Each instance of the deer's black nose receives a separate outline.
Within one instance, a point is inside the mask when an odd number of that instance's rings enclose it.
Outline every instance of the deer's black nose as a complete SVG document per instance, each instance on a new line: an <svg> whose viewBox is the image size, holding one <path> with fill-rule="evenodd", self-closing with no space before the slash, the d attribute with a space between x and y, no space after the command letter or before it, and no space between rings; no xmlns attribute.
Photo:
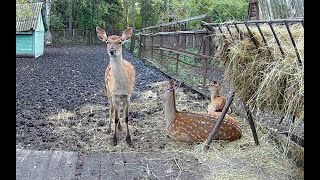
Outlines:
<svg viewBox="0 0 320 180"><path fill-rule="evenodd" d="M112 49L109 51L111 55L115 55L116 51L115 49Z"/></svg>

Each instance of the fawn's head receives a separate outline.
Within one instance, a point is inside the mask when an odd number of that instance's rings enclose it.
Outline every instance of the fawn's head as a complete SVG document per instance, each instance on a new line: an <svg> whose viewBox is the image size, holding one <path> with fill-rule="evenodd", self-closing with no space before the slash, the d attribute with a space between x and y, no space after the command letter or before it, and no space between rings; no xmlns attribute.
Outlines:
<svg viewBox="0 0 320 180"><path fill-rule="evenodd" d="M167 100L172 93L174 93L174 89L175 83L173 79L171 79L168 83L168 85L165 89L162 95L162 99L165 100Z"/></svg>
<svg viewBox="0 0 320 180"><path fill-rule="evenodd" d="M214 80L214 81L210 83L207 85L206 86L210 92L215 92L219 90L219 83L218 82Z"/></svg>
<svg viewBox="0 0 320 180"><path fill-rule="evenodd" d="M107 46L107 51L110 57L111 56L117 56L122 54L122 45L131 37L132 33L132 29L130 26L128 29L124 30L122 36L115 35L107 36L105 30L97 26L96 29L97 35L100 40L106 42Z"/></svg>

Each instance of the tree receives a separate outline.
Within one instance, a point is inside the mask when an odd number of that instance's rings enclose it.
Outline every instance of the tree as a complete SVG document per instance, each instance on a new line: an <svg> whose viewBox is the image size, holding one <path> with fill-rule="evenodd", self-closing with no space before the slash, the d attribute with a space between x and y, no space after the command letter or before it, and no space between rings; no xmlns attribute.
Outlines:
<svg viewBox="0 0 320 180"><path fill-rule="evenodd" d="M154 5L154 2L150 0L140 0L140 15L139 15L141 18L142 24L142 28L145 27L147 27L151 25L152 23L152 18L154 10L153 3Z"/></svg>
<svg viewBox="0 0 320 180"><path fill-rule="evenodd" d="M73 1L72 0L68 0L67 3L67 10L66 10L68 18L68 29L70 34L72 30L72 24L73 20L72 11L73 13L72 8L73 10L72 3Z"/></svg>
<svg viewBox="0 0 320 180"><path fill-rule="evenodd" d="M125 27L128 27L128 23L130 23L128 21L129 17L128 19L129 15L129 0L123 0L124 4L125 14Z"/></svg>
<svg viewBox="0 0 320 180"><path fill-rule="evenodd" d="M45 14L45 21L47 26L47 30L45 36L45 41L46 45L51 45L52 41L52 35L50 29L50 16L51 4L51 0L46 0L46 4L45 5L46 9Z"/></svg>
<svg viewBox="0 0 320 180"><path fill-rule="evenodd" d="M128 50L132 53L133 53L135 44L135 1L133 0L131 0L131 5L132 21L132 26L133 34L131 38L130 50Z"/></svg>

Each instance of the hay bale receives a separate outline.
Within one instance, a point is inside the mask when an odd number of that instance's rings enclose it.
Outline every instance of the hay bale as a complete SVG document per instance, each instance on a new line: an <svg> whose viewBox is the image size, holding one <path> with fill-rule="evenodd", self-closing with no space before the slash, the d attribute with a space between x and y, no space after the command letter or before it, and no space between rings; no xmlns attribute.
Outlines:
<svg viewBox="0 0 320 180"><path fill-rule="evenodd" d="M240 30L243 34L243 39L238 38L239 36L235 28L231 30L232 38L225 30L224 37L221 33L217 33L214 41L217 47L216 59L219 59L219 65L225 72L225 76L226 80L235 91L237 96L249 106L253 108L274 112L286 118L294 116L298 122L304 119L304 29L300 24L290 25L290 29L294 38L302 63L299 65L296 53L287 30L285 26L274 26L277 35L284 53L283 56L280 50L269 26L261 26L261 30L265 36L269 49L265 46L262 38L257 28L251 28L253 36L251 37L245 27L240 27ZM253 40L256 40L257 48Z"/></svg>

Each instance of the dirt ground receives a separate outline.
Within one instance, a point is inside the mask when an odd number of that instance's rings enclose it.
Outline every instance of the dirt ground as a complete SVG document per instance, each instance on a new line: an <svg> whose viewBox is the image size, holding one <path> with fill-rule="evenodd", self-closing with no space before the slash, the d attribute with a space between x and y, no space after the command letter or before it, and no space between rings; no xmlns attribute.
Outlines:
<svg viewBox="0 0 320 180"><path fill-rule="evenodd" d="M226 169L214 170L215 177L223 176L232 179L242 171L241 179L267 179L271 177L278 179L303 179L303 170L295 166L293 162L282 156L283 152L277 149L269 134L264 133L258 128L258 135L261 145L255 146L249 126L244 118L237 117L243 129L243 137L238 141L229 143L219 142L213 143L209 152L203 152L201 144L187 144L173 141L167 137L166 133L162 101L160 96L169 78L151 66L144 65L140 59L133 57L130 53L124 52L124 58L131 62L135 67L137 72L137 79L135 89L131 101L129 117L129 126L134 147L128 147L125 140L125 129L119 132L117 147L111 145L112 134L106 134L109 112L109 104L105 97L104 79L104 71L108 62L107 55L103 45L96 46L78 46L46 47L45 55L36 59L24 58L16 58L16 148L22 149L75 151L80 153L101 152L105 153L112 152L183 152L197 157L200 161L225 162L234 161L239 163L230 164ZM186 111L205 112L209 101L197 93L191 91L177 83L176 93L177 109L181 111ZM121 117L120 122L124 126L124 122Z"/></svg>

